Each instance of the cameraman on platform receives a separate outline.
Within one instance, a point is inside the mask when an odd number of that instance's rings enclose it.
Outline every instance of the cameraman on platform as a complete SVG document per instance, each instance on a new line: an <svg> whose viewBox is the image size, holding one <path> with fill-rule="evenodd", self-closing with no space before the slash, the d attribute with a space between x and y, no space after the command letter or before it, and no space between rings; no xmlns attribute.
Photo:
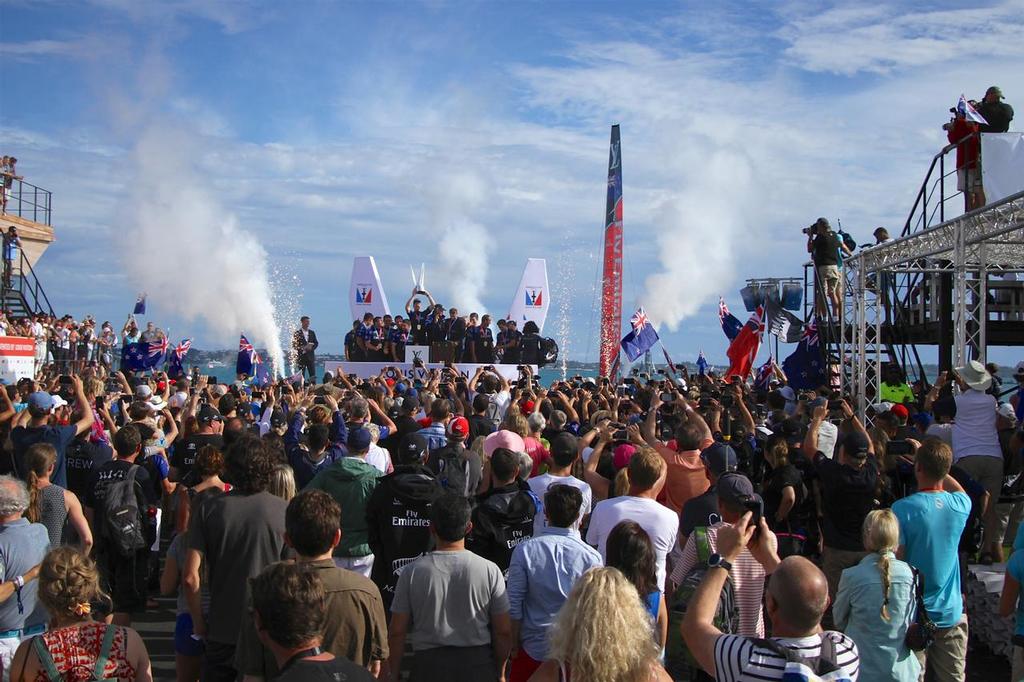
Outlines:
<svg viewBox="0 0 1024 682"><path fill-rule="evenodd" d="M816 313L820 321L826 317L826 297L831 301L833 316L838 319L841 302L842 283L839 265L841 255L852 256L852 252L832 229L827 219L822 217L803 231L808 236L807 247L815 267Z"/></svg>

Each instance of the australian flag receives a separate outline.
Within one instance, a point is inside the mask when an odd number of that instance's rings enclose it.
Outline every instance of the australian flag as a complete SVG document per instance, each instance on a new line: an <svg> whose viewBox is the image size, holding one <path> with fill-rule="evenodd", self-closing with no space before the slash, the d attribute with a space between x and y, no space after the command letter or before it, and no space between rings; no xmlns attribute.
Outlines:
<svg viewBox="0 0 1024 682"><path fill-rule="evenodd" d="M171 377L175 377L184 375L183 361L190 349L192 341L191 339L183 339L168 355L168 372Z"/></svg>
<svg viewBox="0 0 1024 682"><path fill-rule="evenodd" d="M724 299L720 298L719 309L719 316L723 331L730 341L734 340L743 327L743 323L730 312L725 303Z"/></svg>
<svg viewBox="0 0 1024 682"><path fill-rule="evenodd" d="M137 298L134 308L133 314L144 315L146 312L146 294L141 292Z"/></svg>
<svg viewBox="0 0 1024 682"><path fill-rule="evenodd" d="M121 365L123 369L128 369L134 371L142 371L154 369L162 363L166 346L164 346L164 351L160 350L160 343L135 342L126 344L122 347Z"/></svg>
<svg viewBox="0 0 1024 682"><path fill-rule="evenodd" d="M632 330L621 340L621 347L631 362L635 361L658 342L659 336L642 308L638 308L631 318Z"/></svg>
<svg viewBox="0 0 1024 682"><path fill-rule="evenodd" d="M783 361L783 370L786 374L788 385L795 390L813 390L828 383L827 369L824 361L816 327L816 321L812 321L805 329L803 335L794 352Z"/></svg>

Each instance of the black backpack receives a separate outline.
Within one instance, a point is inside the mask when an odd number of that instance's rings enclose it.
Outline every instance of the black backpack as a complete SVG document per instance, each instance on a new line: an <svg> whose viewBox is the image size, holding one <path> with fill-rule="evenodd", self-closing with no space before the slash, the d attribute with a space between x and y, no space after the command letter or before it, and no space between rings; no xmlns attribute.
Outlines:
<svg viewBox="0 0 1024 682"><path fill-rule="evenodd" d="M538 364L542 366L556 363L558 358L559 350L557 342L552 338L543 338L541 345L541 357Z"/></svg>
<svg viewBox="0 0 1024 682"><path fill-rule="evenodd" d="M450 444L436 451L436 459L435 463L437 478L444 490L454 492L468 498L476 492L469 489L470 481L470 464L465 447L460 444Z"/></svg>
<svg viewBox="0 0 1024 682"><path fill-rule="evenodd" d="M122 556L131 557L139 550L147 546L143 513L144 505L141 500L141 485L135 480L139 465L132 465L122 480L111 481L107 486L102 505L103 513L103 521L101 531L109 547Z"/></svg>

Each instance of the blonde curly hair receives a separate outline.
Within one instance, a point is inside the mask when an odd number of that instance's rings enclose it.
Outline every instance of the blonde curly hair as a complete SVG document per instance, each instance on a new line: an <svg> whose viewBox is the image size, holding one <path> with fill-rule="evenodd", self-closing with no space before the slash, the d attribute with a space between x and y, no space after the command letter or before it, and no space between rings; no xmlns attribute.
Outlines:
<svg viewBox="0 0 1024 682"><path fill-rule="evenodd" d="M652 668L657 662L660 651L655 641L652 620L643 607L637 590L618 569L606 567L591 569L577 581L567 601L560 610L551 632L549 659L559 661L570 668L573 678L595 682L646 682L651 679Z"/></svg>
<svg viewBox="0 0 1024 682"><path fill-rule="evenodd" d="M527 438L532 434L526 418L522 413L518 405L513 403L507 410L498 430L505 430L513 432L523 438Z"/></svg>
<svg viewBox="0 0 1024 682"><path fill-rule="evenodd" d="M98 572L94 561L72 546L65 546L53 550L46 555L40 567L38 595L44 606L53 614L75 615L83 618L90 613L90 603L98 599L105 599L106 595L101 591Z"/></svg>

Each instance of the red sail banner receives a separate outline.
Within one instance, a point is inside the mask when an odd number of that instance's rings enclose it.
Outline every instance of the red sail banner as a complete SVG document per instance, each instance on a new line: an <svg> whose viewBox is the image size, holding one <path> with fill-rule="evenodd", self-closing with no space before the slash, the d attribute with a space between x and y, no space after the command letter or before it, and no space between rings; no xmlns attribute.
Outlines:
<svg viewBox="0 0 1024 682"><path fill-rule="evenodd" d="M605 226L601 303L602 307L599 366L599 376L608 376L619 352L620 347L622 314L621 310L623 257L623 205L619 125L612 125L610 149Z"/></svg>

